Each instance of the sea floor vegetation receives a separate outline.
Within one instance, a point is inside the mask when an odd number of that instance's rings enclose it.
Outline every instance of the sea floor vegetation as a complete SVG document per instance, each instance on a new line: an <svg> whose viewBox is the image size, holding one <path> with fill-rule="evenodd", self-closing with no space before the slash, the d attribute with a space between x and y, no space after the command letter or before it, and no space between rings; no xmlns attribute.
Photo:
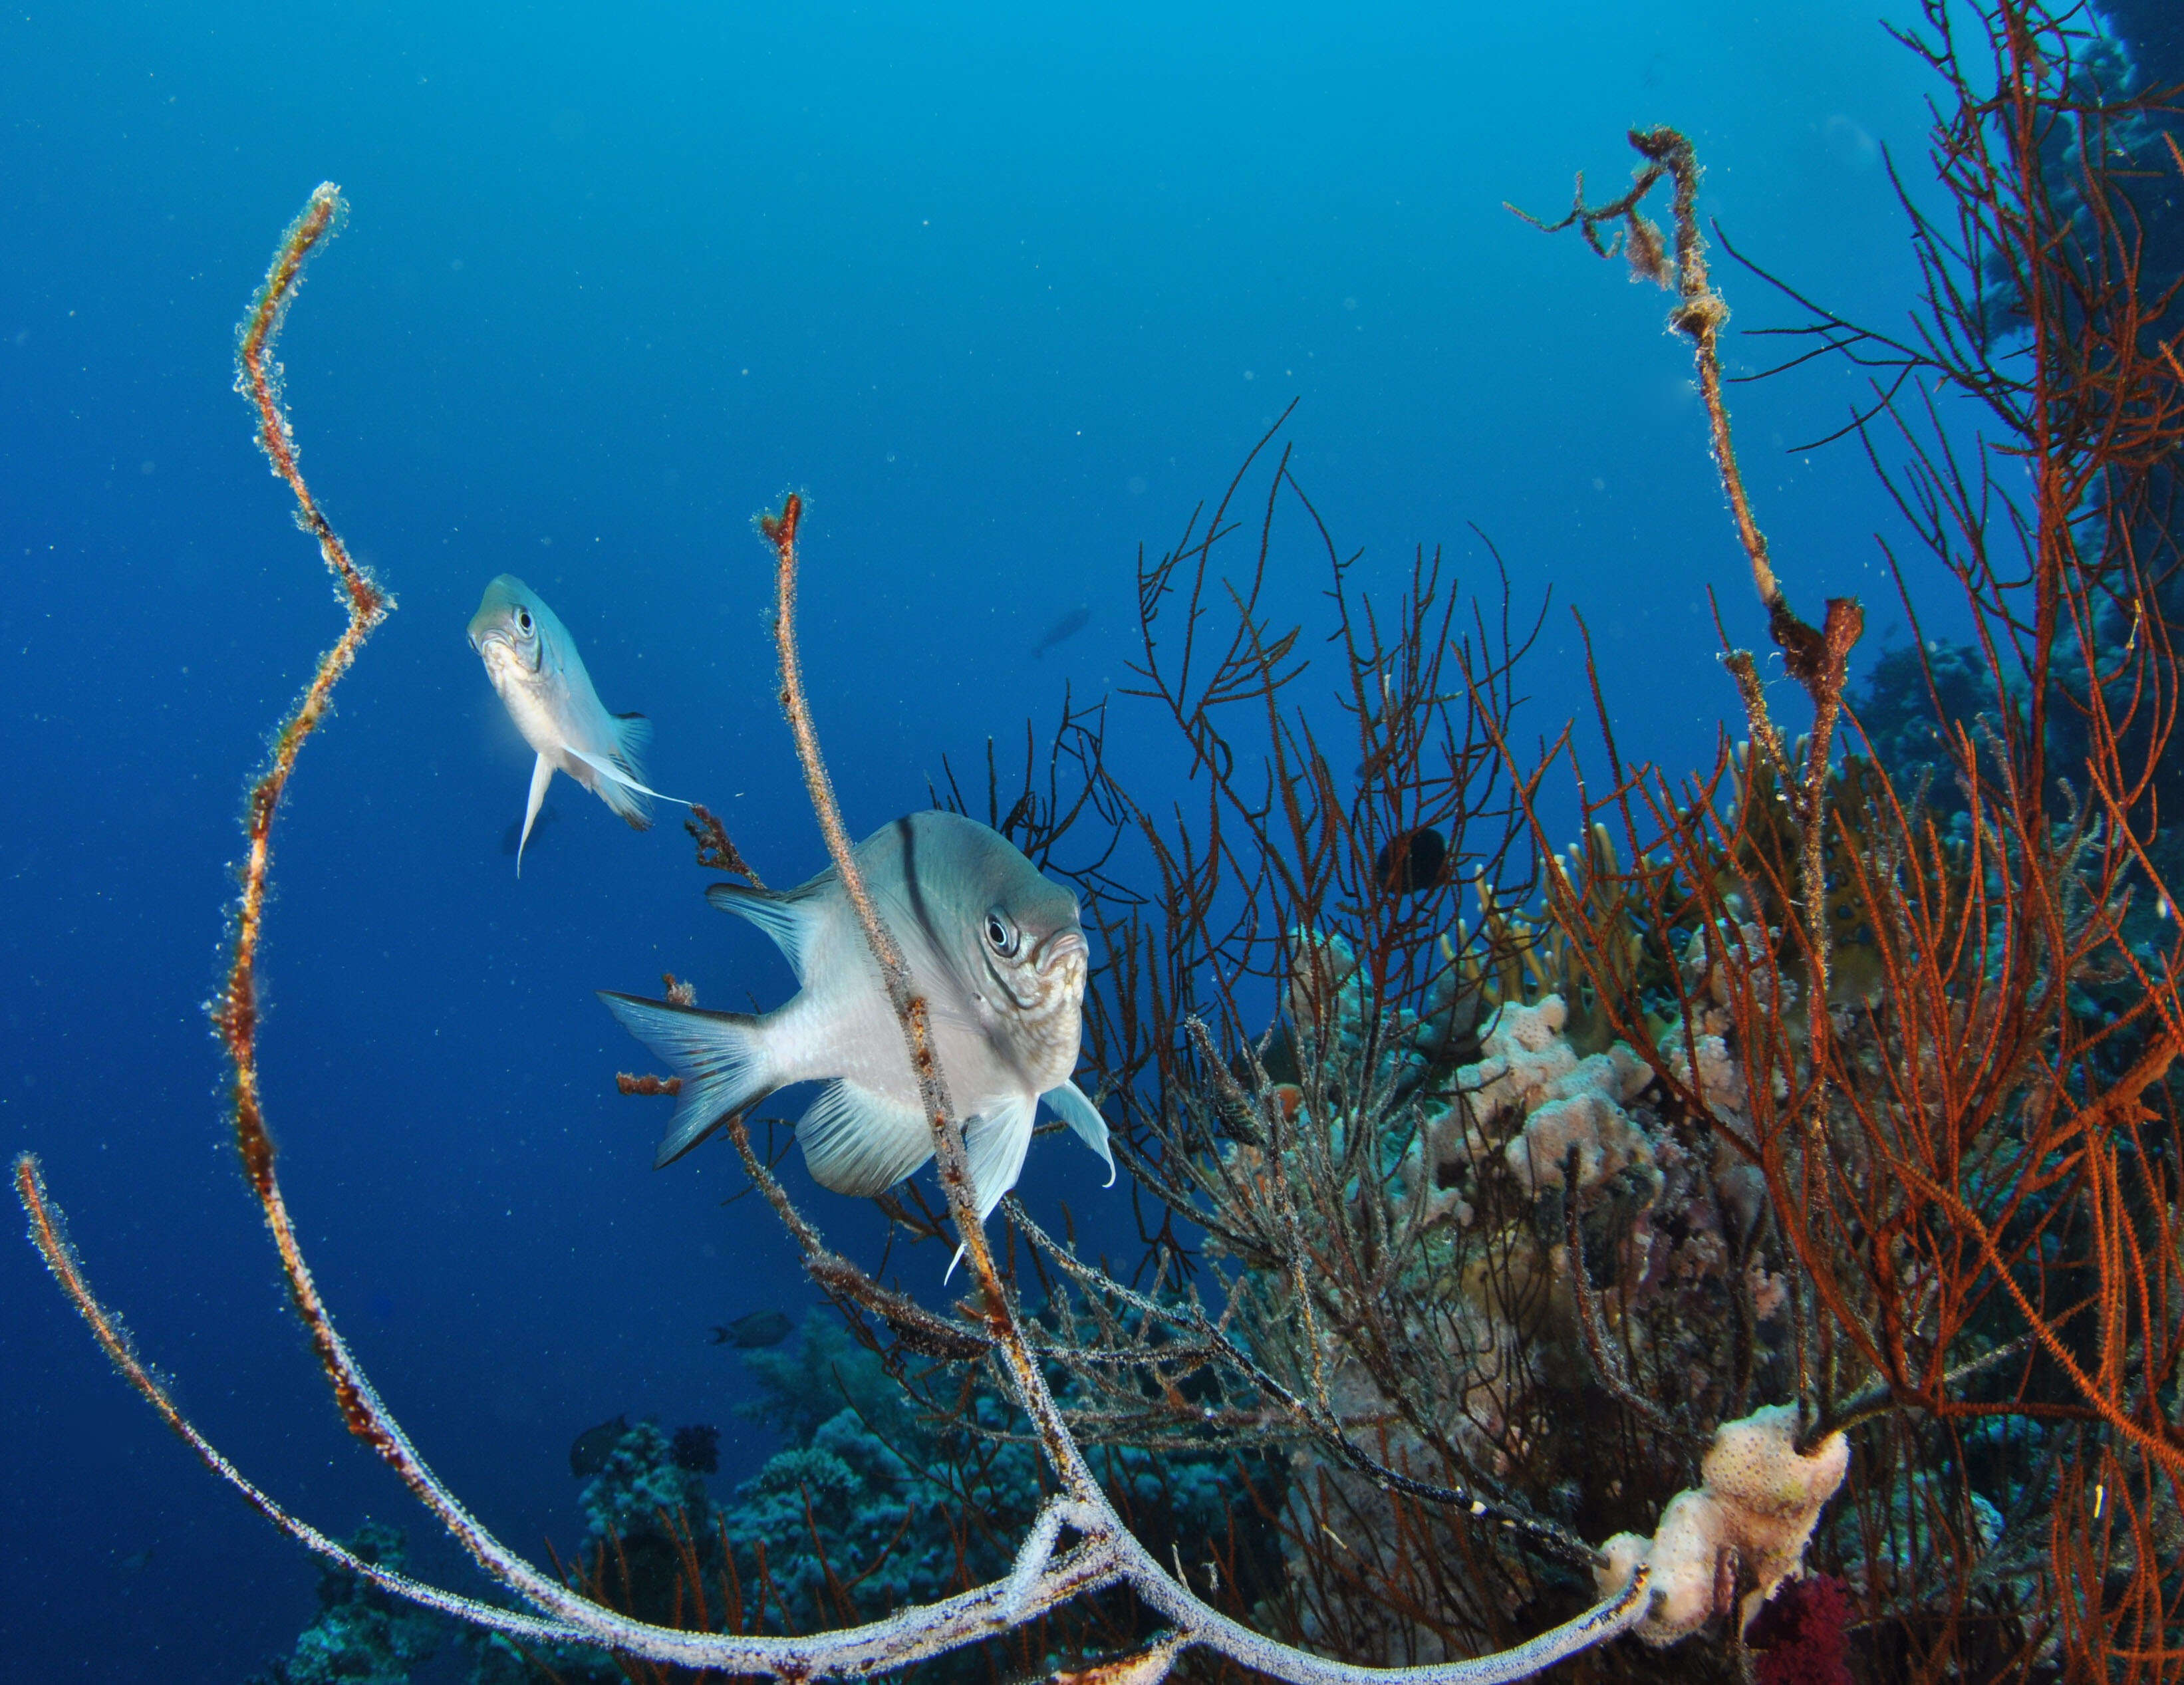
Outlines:
<svg viewBox="0 0 2184 1685"><path fill-rule="evenodd" d="M1085 998L1085 1065L1138 1213L1138 1255L1095 1260L1009 1198L989 1238L975 1216L958 1122L901 954L858 883L796 659L799 499L760 523L777 562L783 699L816 810L890 995L938 1149L939 1203L906 1183L880 1201L903 1240L964 1246L970 1290L938 1310L842 1257L784 1189L740 1117L724 1133L835 1310L754 1364L782 1449L725 1498L706 1488L710 1443L627 1423L603 1440L582 1541L541 1568L478 1526L380 1404L315 1289L283 1202L257 1084L254 965L270 834L293 759L389 598L348 557L297 474L270 348L303 266L339 213L327 187L290 232L244 331L242 385L348 603L349 620L254 786L231 975L214 1015L233 1064L236 1138L338 1408L488 1576L483 1597L421 1585L382 1525L338 1543L292 1515L201 1438L87 1284L34 1160L14 1169L36 1243L118 1366L209 1465L326 1562L321 1616L275 1677L401 1679L436 1647L463 1645L480 1680L933 1675L1151 1685L1173 1669L1324 1685L1462 1685L1524 1678L1797 1682L2184 1679L2184 999L2181 999L2178 470L2184 453L2184 162L2176 91L2147 87L2090 14L2004 0L1970 11L1931 0L1902 39L1936 75L1931 193L1903 195L1924 290L1909 330L1869 331L1753 269L1800 316L1785 362L1847 359L1872 381L1848 426L1903 517L1895 564L1917 639L1849 681L1864 613L1847 598L1801 614L1739 474L1692 147L1671 129L1635 131L1636 180L1552 225L1669 290L1779 670L1723 635L1725 703L1742 717L1687 771L1625 759L1613 697L1533 749L1514 724L1542 619L1507 587L1470 598L1423 552L1395 602L1369 600L1292 472L1283 421L1138 581L1139 658L1130 688L1025 737L1022 770L938 790L1078 888L1096 961ZM1188 800L1153 811L1111 775L1103 737L1117 709L1173 728ZM1290 626L1268 607L1269 557L1302 531L1324 566L1330 625ZM1930 642L1917 621L1937 579L1960 598L1970 634ZM701 867L750 876L717 819L692 820ZM672 1078L628 1073L625 1093L671 1093Z"/></svg>

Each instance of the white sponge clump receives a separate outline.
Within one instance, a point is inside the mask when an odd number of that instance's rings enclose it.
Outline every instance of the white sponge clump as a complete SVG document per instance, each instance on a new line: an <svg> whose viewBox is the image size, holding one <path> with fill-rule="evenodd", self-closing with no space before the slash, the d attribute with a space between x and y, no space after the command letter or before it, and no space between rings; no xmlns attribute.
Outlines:
<svg viewBox="0 0 2184 1685"><path fill-rule="evenodd" d="M1806 1456L1797 1452L1797 1412L1794 1405L1765 1406L1742 1419L1720 1425L1702 1466L1703 1488L1680 1492L1666 1505L1653 1538L1619 1533L1603 1546L1604 1562L1594 1571L1603 1596L1624 1586L1641 1563L1651 1569L1652 1605L1635 1632L1648 1644L1665 1647L1730 1610L1740 1577L1757 1583L1739 1612L1740 1630L1785 1578L1802 1572L1803 1554L1822 1508L1840 1486L1848 1466L1848 1443L1841 1433L1832 1434Z"/></svg>
<svg viewBox="0 0 2184 1685"><path fill-rule="evenodd" d="M1530 1007L1513 1000L1501 1006L1481 1034L1481 1060L1457 1072L1462 1102L1448 1116L1472 1126L1460 1140L1445 1143L1444 1157L1484 1153L1498 1143L1507 1162L1532 1194L1562 1185L1568 1148L1580 1148L1580 1186L1591 1188L1631 1165L1653 1165L1652 1142L1622 1108L1652 1081L1652 1072L1626 1045L1618 1043L1608 1052L1580 1059L1563 1036L1568 1013L1560 995L1549 994Z"/></svg>

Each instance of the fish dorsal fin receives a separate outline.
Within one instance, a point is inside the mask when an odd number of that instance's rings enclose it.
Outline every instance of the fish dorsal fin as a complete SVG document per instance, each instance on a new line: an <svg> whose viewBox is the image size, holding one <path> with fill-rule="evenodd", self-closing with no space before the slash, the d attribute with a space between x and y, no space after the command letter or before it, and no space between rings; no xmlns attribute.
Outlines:
<svg viewBox="0 0 2184 1685"><path fill-rule="evenodd" d="M638 770L635 763L649 744L653 733L652 723L640 711L611 715L616 723L619 754L628 763L630 771L636 773Z"/></svg>
<svg viewBox="0 0 2184 1685"><path fill-rule="evenodd" d="M1117 1174L1108 1142L1108 1132L1102 1116L1086 1095L1072 1082L1067 1082L1040 1096L1044 1101L1106 1165L1108 1175L1107 1187L1113 1187Z"/></svg>
<svg viewBox="0 0 2184 1685"><path fill-rule="evenodd" d="M822 1187L852 1197L879 1194L914 1171L932 1154L932 1136L922 1110L842 1078L827 1083L794 1128L810 1172Z"/></svg>
<svg viewBox="0 0 2184 1685"><path fill-rule="evenodd" d="M773 941L795 974L800 987L808 982L804 959L823 914L822 898L797 892L775 892L738 884L718 883L707 889L706 898L716 909L739 915L755 924Z"/></svg>

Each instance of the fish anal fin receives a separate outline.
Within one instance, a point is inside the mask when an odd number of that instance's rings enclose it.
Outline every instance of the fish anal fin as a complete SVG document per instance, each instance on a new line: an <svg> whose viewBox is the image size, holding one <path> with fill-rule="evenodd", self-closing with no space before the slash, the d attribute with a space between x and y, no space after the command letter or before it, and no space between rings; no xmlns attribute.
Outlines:
<svg viewBox="0 0 2184 1685"><path fill-rule="evenodd" d="M827 1083L796 1126L795 1134L813 1179L833 1192L864 1198L882 1193L917 1169L933 1153L931 1132L922 1109L841 1078Z"/></svg>

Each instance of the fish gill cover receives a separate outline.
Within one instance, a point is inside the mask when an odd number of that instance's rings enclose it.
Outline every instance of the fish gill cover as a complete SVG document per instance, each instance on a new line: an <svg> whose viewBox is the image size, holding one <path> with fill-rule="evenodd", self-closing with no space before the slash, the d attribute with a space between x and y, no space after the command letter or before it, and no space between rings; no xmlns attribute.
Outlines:
<svg viewBox="0 0 2184 1685"><path fill-rule="evenodd" d="M1696 378L1674 448L1721 476L1731 569L1712 631L1614 655L1616 614L1568 631L1524 566L1362 562L1339 536L1385 503L1337 511L1310 463L1314 414L1274 420L1054 663L1134 620L1131 667L1063 704L1060 727L978 738L1003 687L984 682L936 797L999 829L1080 898L1096 968L1081 1083L1104 1109L1127 1192L1033 1178L983 1232L928 1004L879 921L861 920L944 1167L939 1204L915 1181L872 1206L796 1181L777 1120L727 1125L658 1180L704 1215L688 1229L617 1192L638 1178L665 1109L604 1096L615 1058L596 1027L550 1009L634 964L731 1000L757 949L724 963L701 877L653 899L627 835L562 826L564 872L516 891L493 852L505 796L462 781L479 873L382 809L417 809L449 776L448 692L398 642L502 568L382 562L407 609L343 677L387 606L304 486L270 337L306 259L337 225L318 195L285 241L244 337L240 383L341 591L346 628L278 731L245 813L248 854L215 1020L247 1176L336 1417L499 1583L481 1598L445 1542L388 1527L402 1494L308 1443L291 1343L263 1362L226 1330L254 1281L219 1200L220 1237L159 1271L192 1284L178 1300L124 1269L143 1349L94 1294L37 1163L19 1159L33 1239L109 1357L253 1505L329 1562L312 1615L299 1552L276 1676L482 1679L892 1668L1150 1680L1228 1658L1284 1678L1518 1677L1590 1646L1614 1677L2175 1677L2180 1646L2174 504L2182 411L2170 209L2184 167L2153 79L2088 14L1927 13L1907 37L1938 81L1931 181L1906 176L1923 314L1872 331L1796 271L1787 357L1876 379L1851 425L1875 455L1914 642L1853 681L1863 616L1739 414L1724 292L1757 314L1768 277L1724 279L1702 243L1697 158L1680 134L1645 128L1630 193L1581 186L1562 227L1669 287ZM983 620L861 641L792 598L851 572L800 496L771 503L710 642L764 689L778 660L800 765L838 870L890 785L890 740L836 729L920 641L983 681L1088 594L1078 579L994 634L1036 569L984 576ZM248 1543L114 1559L142 1565L9 1599L40 1677L157 1666L163 1649L259 1621ZM25 1142L49 1150L92 1261L125 1260L142 1168L100 1176L119 1025L172 1011L172 967L106 973L39 1061L52 1110ZM795 1345L753 1352L757 1408L742 1445L684 1439L657 1393L776 1243L835 1303ZM706 870L794 882L822 849L780 802L736 805L770 764L794 765L753 718L685 723L723 789L691 827ZM166 1476L136 1418L95 1414L58 1442L82 1488L44 1519L47 1554ZM1663 753L1662 667L1728 645L1713 754ZM301 626L190 579L231 617L231 668L287 648ZM56 1415L84 1365L11 1363ZM526 1563L502 1541L543 1514L560 1554ZM936 1290L946 1247L971 1254L968 1299ZM666 665L682 620L623 651Z"/></svg>

